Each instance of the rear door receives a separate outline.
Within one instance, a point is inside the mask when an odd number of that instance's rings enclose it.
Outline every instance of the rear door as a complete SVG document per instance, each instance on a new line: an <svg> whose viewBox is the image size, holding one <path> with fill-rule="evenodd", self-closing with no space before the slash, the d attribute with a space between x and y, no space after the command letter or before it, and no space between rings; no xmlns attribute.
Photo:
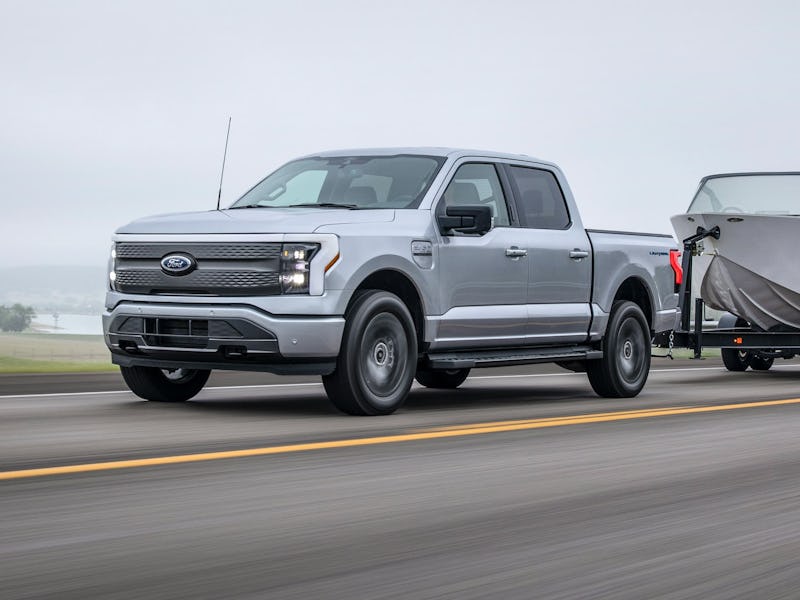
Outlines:
<svg viewBox="0 0 800 600"><path fill-rule="evenodd" d="M556 173L545 168L512 164L506 164L504 168L510 182L528 254L529 279L527 296L528 312L528 330L532 342L545 344L560 343L578 343L587 339L591 318L592 251L588 237L579 218L572 218Z"/></svg>

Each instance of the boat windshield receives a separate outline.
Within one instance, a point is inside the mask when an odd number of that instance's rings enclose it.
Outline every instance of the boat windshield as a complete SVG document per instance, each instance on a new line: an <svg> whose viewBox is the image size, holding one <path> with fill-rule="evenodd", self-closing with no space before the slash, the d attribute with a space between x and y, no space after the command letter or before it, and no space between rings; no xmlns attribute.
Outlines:
<svg viewBox="0 0 800 600"><path fill-rule="evenodd" d="M282 207L365 209L383 209L416 208L445 160L441 157L417 155L396 155L392 156L346 156L305 158L288 163L261 181L231 206L230 209Z"/></svg>
<svg viewBox="0 0 800 600"><path fill-rule="evenodd" d="M749 174L713 177L706 180L698 191L689 208L687 213L722 212L773 215L785 215L800 216L800 173L790 173L786 174Z"/></svg>

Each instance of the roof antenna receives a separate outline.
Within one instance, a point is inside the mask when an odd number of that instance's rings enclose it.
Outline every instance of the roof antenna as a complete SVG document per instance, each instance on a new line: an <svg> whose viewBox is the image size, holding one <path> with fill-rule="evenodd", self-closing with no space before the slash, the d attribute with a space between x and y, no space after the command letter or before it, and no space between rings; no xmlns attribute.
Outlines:
<svg viewBox="0 0 800 600"><path fill-rule="evenodd" d="M231 117L229 116L227 131L221 171L220 180L216 210L220 210L222 187L228 144L229 137L231 124Z"/></svg>

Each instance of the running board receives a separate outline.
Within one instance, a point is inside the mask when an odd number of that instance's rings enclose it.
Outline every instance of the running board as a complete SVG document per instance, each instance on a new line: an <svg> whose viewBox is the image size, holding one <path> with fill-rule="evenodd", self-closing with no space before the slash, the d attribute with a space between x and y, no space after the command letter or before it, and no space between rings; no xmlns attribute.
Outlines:
<svg viewBox="0 0 800 600"><path fill-rule="evenodd" d="M587 346L569 346L567 347L553 347L529 349L524 348L501 350L467 351L434 353L428 354L428 364L431 369L455 369L493 367L565 361L597 360L603 358L603 352Z"/></svg>

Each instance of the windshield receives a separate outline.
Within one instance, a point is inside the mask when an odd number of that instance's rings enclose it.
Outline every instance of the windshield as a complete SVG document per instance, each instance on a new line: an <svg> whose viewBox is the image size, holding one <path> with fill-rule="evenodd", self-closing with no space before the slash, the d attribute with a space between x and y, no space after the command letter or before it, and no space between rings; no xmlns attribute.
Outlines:
<svg viewBox="0 0 800 600"><path fill-rule="evenodd" d="M755 174L714 177L709 179L702 185L688 209L687 213L724 212L775 215L800 215L800 173L796 174Z"/></svg>
<svg viewBox="0 0 800 600"><path fill-rule="evenodd" d="M233 204L230 208L311 206L367 209L396 208L416 208L424 195L445 159L441 157L413 155L397 155L393 156L356 156L323 158L317 157L298 160L288 163L264 179Z"/></svg>

